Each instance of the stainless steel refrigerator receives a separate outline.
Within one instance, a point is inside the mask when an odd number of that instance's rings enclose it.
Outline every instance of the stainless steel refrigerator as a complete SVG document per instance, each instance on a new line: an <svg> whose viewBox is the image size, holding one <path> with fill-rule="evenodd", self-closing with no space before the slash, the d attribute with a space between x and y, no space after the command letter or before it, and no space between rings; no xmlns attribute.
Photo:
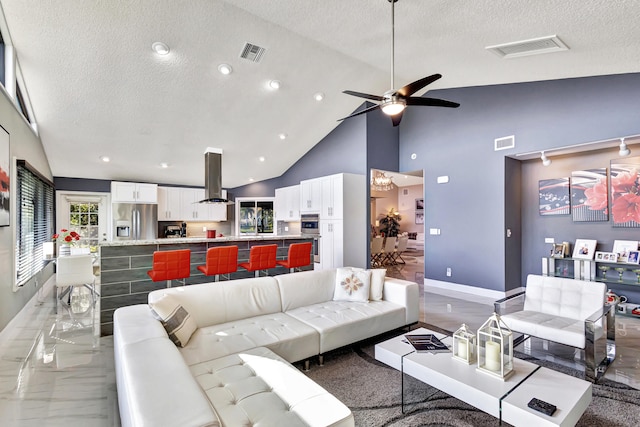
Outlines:
<svg viewBox="0 0 640 427"><path fill-rule="evenodd" d="M113 230L113 240L153 240L157 238L157 204L144 204L114 203L112 206Z"/></svg>

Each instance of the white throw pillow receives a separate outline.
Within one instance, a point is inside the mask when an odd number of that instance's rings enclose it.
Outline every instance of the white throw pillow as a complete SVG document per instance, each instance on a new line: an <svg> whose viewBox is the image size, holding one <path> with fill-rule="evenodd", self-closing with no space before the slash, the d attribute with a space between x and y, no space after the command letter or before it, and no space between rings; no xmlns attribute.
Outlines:
<svg viewBox="0 0 640 427"><path fill-rule="evenodd" d="M370 269L371 276L370 283L370 301L379 301L383 299L383 290L386 274L386 269Z"/></svg>
<svg viewBox="0 0 640 427"><path fill-rule="evenodd" d="M369 298L371 273L367 270L356 268L344 267L346 268L338 268L336 274L336 281L333 300L338 301L368 302Z"/></svg>
<svg viewBox="0 0 640 427"><path fill-rule="evenodd" d="M187 343L191 336L197 330L197 325L188 312L182 307L174 296L170 294L164 294L161 298L154 302L149 304L153 315L160 320L172 341L176 345L183 348Z"/></svg>

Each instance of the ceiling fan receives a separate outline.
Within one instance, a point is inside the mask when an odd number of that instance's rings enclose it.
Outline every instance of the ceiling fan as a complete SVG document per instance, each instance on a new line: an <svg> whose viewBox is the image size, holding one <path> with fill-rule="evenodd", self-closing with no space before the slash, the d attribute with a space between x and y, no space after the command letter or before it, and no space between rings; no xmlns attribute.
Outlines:
<svg viewBox="0 0 640 427"><path fill-rule="evenodd" d="M342 93L374 101L382 102L338 120L343 120L373 111L380 108L386 114L390 116L394 127L400 124L405 107L413 105L422 106L430 106L456 108L461 104L436 98L414 97L410 96L442 77L441 74L435 74L415 81L397 90L394 89L394 3L399 0L388 0L391 4L391 89L381 96L346 90Z"/></svg>

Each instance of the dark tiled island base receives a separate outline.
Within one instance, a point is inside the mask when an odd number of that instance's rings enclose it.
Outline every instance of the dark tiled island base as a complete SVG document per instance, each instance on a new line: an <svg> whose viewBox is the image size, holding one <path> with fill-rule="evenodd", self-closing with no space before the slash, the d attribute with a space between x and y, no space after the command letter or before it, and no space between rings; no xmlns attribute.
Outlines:
<svg viewBox="0 0 640 427"><path fill-rule="evenodd" d="M206 252L208 248L219 246L237 245L239 247L238 256L238 263L248 261L250 248L256 245L278 244L277 259L281 260L286 259L289 246L294 243L313 241L308 238L282 236L267 240L266 239L254 240L243 238L236 240L227 239L218 241L214 239L190 243L183 240L175 243L166 242L158 243L116 245L112 246L106 245L100 247L100 281L101 285L100 308L100 320L101 336L112 335L113 313L117 308L136 304L146 304L148 293L166 286L166 282L152 282L146 272L152 268L153 253L158 250L191 249L191 275L186 281L187 285L214 282L214 276L205 276L196 267L205 264ZM231 274L230 280L254 277L254 273L240 269L236 272ZM276 275L288 273L288 269L278 266L268 271L268 275ZM310 266L304 267L301 270L313 270L313 262ZM179 282L173 281L172 286L181 286ZM220 280L228 280L224 277L220 276Z"/></svg>

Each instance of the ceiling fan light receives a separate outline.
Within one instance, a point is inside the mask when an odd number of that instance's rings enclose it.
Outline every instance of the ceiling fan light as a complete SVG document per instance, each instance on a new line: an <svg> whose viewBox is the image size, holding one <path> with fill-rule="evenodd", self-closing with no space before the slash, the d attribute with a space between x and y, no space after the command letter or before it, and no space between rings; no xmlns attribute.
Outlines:
<svg viewBox="0 0 640 427"><path fill-rule="evenodd" d="M392 116L396 115L402 112L405 108L405 104L402 102L397 101L393 101L383 105L382 108L383 113L387 115Z"/></svg>
<svg viewBox="0 0 640 427"><path fill-rule="evenodd" d="M619 156L627 156L631 153L626 144L624 141L624 138L621 138L621 142L619 146Z"/></svg>

